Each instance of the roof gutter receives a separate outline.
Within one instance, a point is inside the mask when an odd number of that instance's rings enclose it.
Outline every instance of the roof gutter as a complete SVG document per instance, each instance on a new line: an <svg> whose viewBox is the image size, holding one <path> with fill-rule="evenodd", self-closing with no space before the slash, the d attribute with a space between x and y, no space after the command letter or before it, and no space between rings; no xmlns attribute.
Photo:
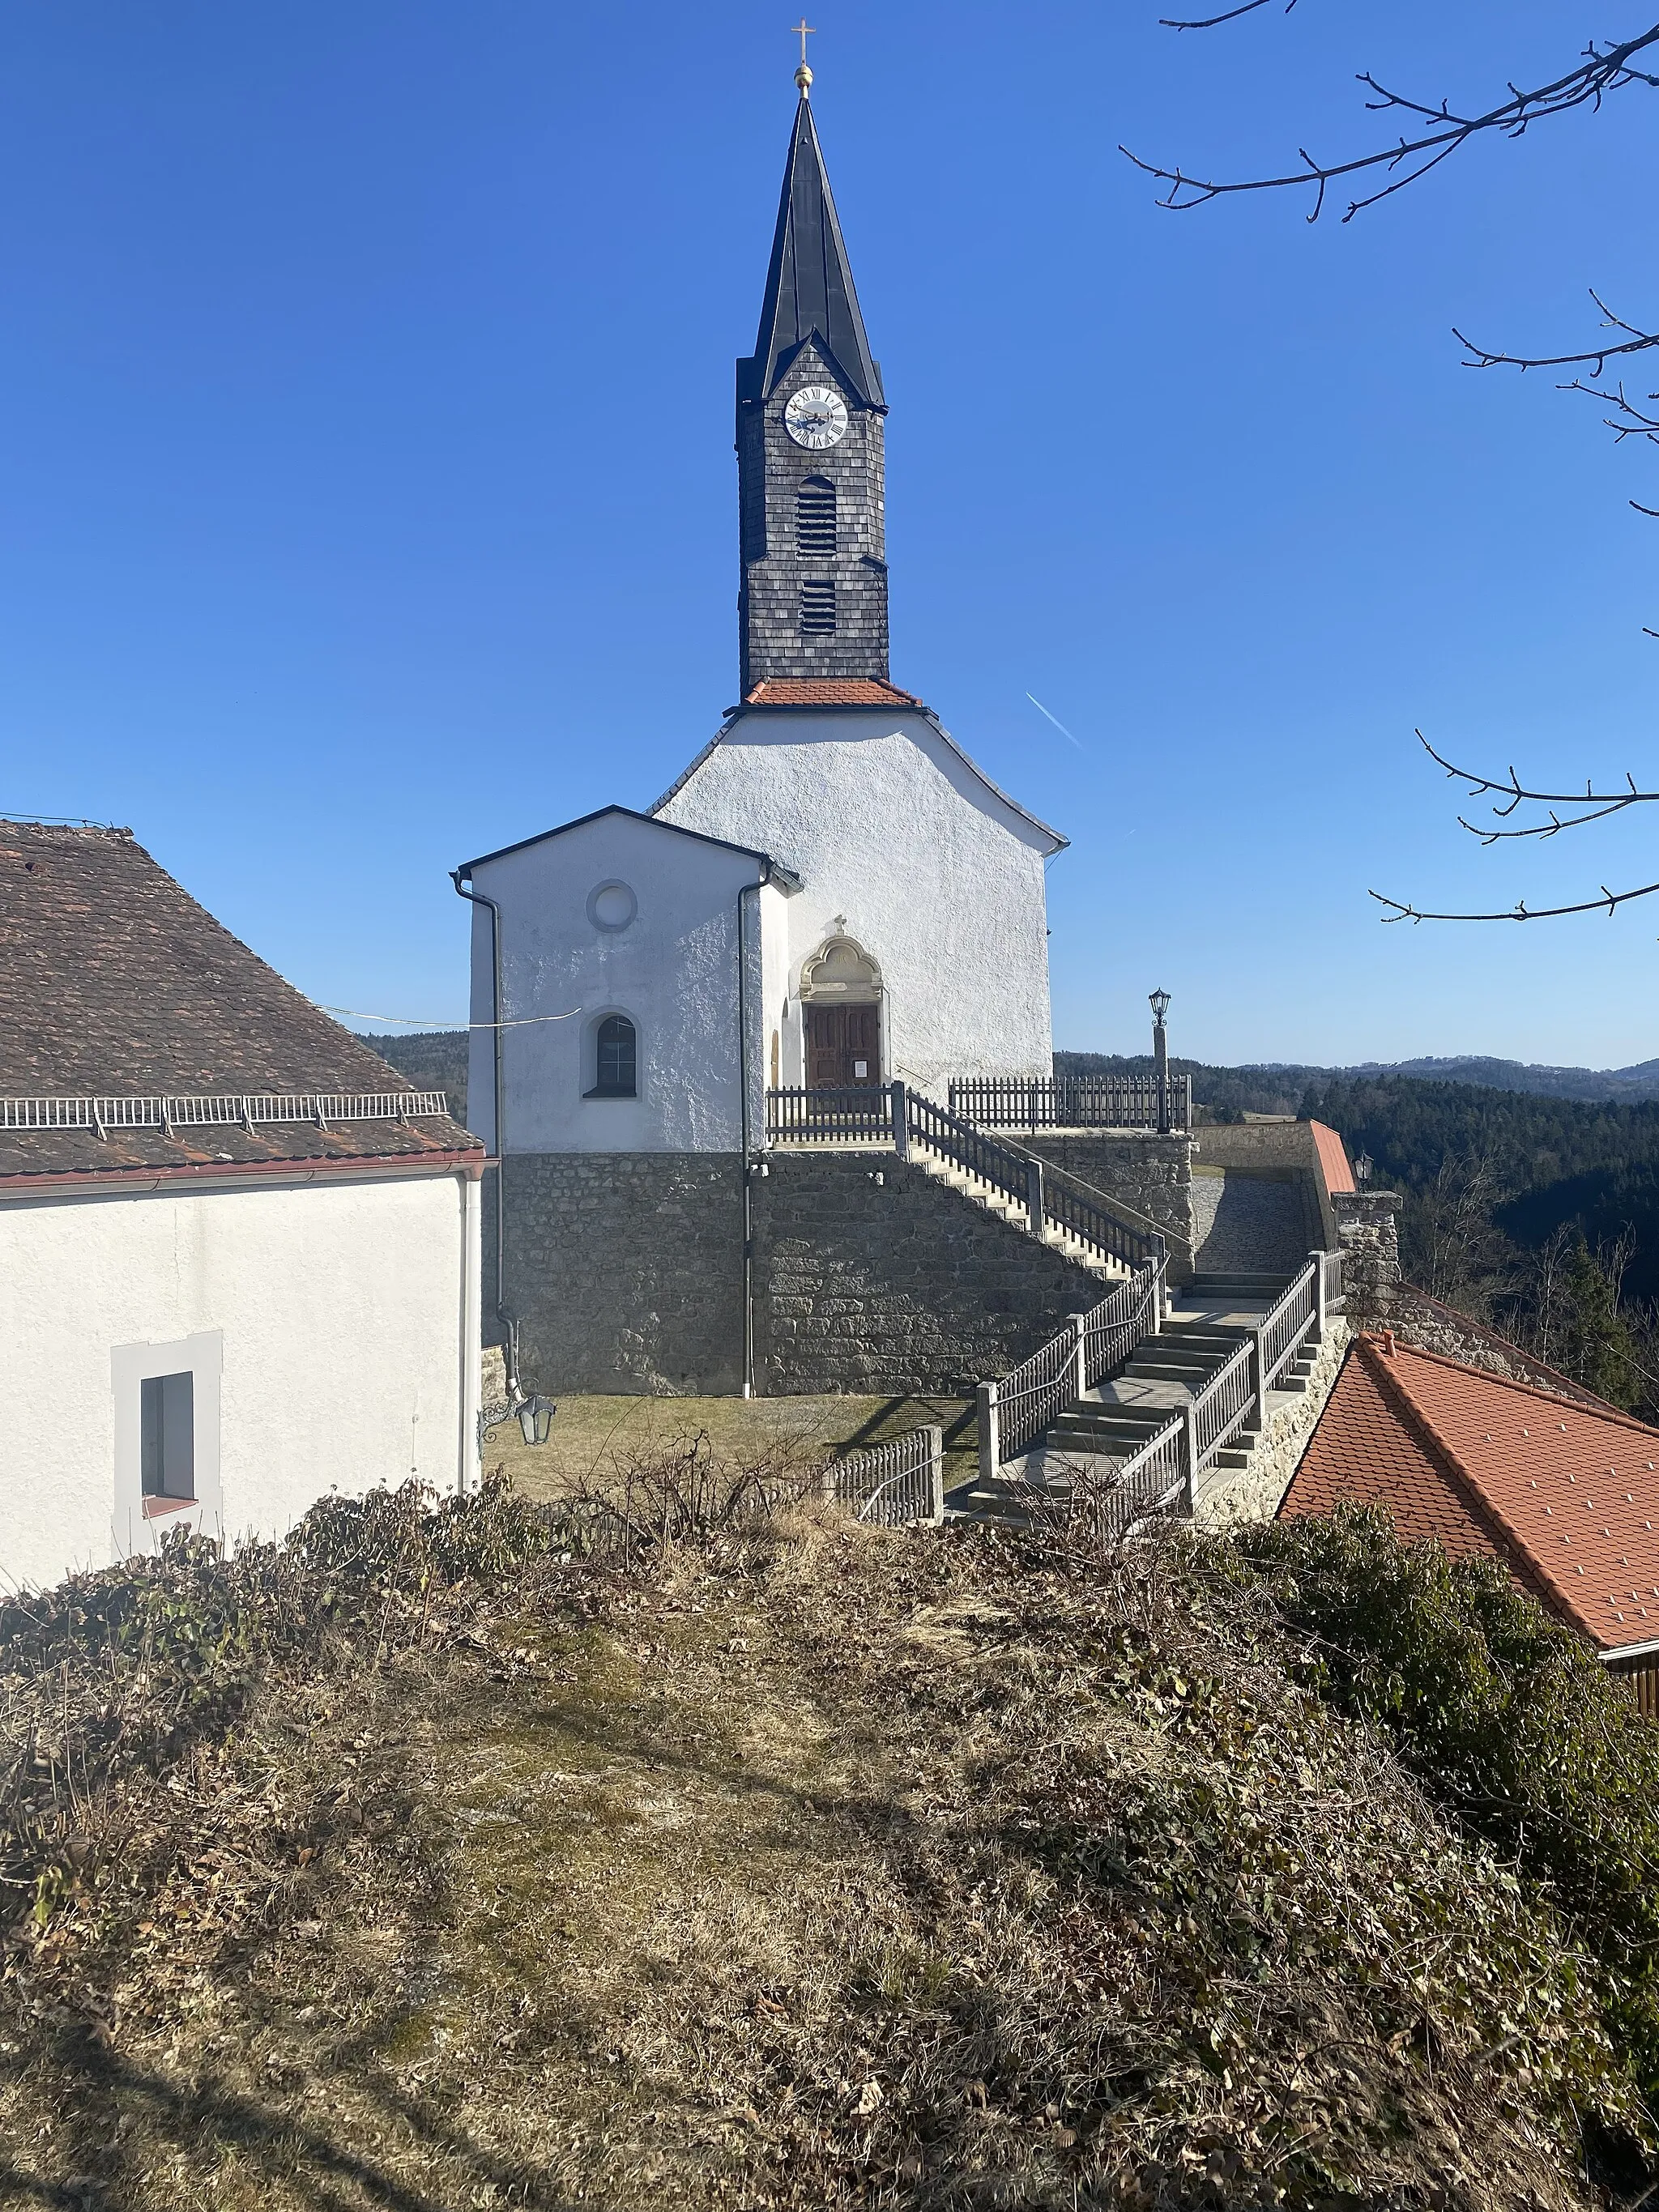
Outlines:
<svg viewBox="0 0 1659 2212"><path fill-rule="evenodd" d="M54 1195L143 1195L172 1188L261 1186L274 1182L301 1185L323 1181L403 1179L463 1171L475 1177L496 1163L479 1149L338 1158L288 1158L265 1161L182 1163L161 1167L64 1170L0 1176L0 1201Z"/></svg>
<svg viewBox="0 0 1659 2212"><path fill-rule="evenodd" d="M470 864L450 872L457 895L489 913L492 992L491 1016L494 1121L492 1137L495 1176L495 1313L503 1332L505 1376L510 1404L516 1406L523 1395L519 1370L519 1325L506 1304L504 1088L502 1011L503 993L500 908L495 899L466 887L463 878L470 878Z"/></svg>

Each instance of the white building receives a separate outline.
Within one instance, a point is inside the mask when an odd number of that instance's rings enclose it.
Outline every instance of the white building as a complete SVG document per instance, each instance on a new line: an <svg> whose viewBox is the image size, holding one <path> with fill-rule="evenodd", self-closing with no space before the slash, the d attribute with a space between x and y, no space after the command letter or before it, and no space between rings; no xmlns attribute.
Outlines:
<svg viewBox="0 0 1659 2212"><path fill-rule="evenodd" d="M520 1323L538 1382L592 1389L731 1389L750 1375L752 1176L768 1136L768 1097L831 1089L866 1096L896 1082L947 1103L951 1079L1047 1079L1052 1073L1044 867L1066 841L993 784L923 703L890 680L884 520L884 392L863 323L805 94L795 118L756 351L738 364L742 695L716 735L647 816L615 806L463 864L455 886L474 902L469 1117L506 1164L486 1221L495 1305L514 1374Z"/></svg>
<svg viewBox="0 0 1659 2212"><path fill-rule="evenodd" d="M151 1548L167 1530L187 1526L222 1539L281 1534L319 1497L416 1479L450 1492L475 1480L478 1464L481 1147L432 1096L416 1093L364 1044L319 1012L199 908L124 831L0 823L5 959L0 966L0 1463L9 1508L0 1535L0 1574L9 1584L39 1585Z"/></svg>

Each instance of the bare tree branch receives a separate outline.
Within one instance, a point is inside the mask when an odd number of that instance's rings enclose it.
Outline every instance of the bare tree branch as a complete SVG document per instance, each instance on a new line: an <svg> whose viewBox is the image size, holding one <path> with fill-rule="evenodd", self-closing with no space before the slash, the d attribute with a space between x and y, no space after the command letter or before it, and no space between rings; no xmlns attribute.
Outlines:
<svg viewBox="0 0 1659 2212"><path fill-rule="evenodd" d="M1483 922L1553 918L1594 911L1606 911L1610 916L1622 903L1659 893L1659 883L1614 894L1603 885L1600 898L1547 909L1528 908L1523 900L1512 908L1493 913L1430 913L1372 890L1367 894L1390 910L1382 918L1385 922L1460 921Z"/></svg>
<svg viewBox="0 0 1659 2212"><path fill-rule="evenodd" d="M1593 289L1589 295L1603 317L1604 326L1626 332L1626 340L1595 349L1556 356L1522 356L1492 351L1475 343L1454 325L1453 333L1469 357L1464 365L1480 368L1510 365L1523 372L1534 368L1568 366L1589 366L1592 380L1603 375L1607 361L1659 346L1659 333L1645 332L1610 311ZM1573 386L1561 388L1590 389L1577 379Z"/></svg>
<svg viewBox="0 0 1659 2212"><path fill-rule="evenodd" d="M1522 803L1593 806L1611 812L1637 803L1659 801L1659 792L1638 791L1627 774L1627 791L1595 793L1589 781L1583 793L1538 791L1521 785L1512 765L1505 779L1492 779L1480 772L1463 769L1442 756L1419 729L1415 733L1431 759L1444 770L1449 778L1466 782L1475 797L1502 793L1508 804L1492 810L1498 817L1507 817ZM1571 822L1559 826L1576 826Z"/></svg>
<svg viewBox="0 0 1659 2212"><path fill-rule="evenodd" d="M1598 107L1607 94L1633 82L1659 88L1659 75L1634 66L1635 58L1659 44L1659 23L1610 46L1591 40L1577 65L1553 82L1526 92L1510 83L1508 98L1473 116L1455 114L1444 100L1434 106L1390 90L1365 71L1356 80L1375 96L1364 103L1372 112L1401 112L1430 125L1415 137L1402 134L1396 144L1345 161L1322 164L1299 148L1304 169L1288 174L1233 180L1197 179L1141 159L1125 147L1119 149L1139 168L1168 187L1159 204L1180 212L1229 194L1311 185L1316 197L1309 221L1319 219L1328 185L1345 178L1385 170L1391 181L1350 202L1344 222L1417 180L1477 136L1494 131L1517 138L1535 123L1585 106ZM1206 21L1175 26L1205 29L1254 10L1242 5Z"/></svg>
<svg viewBox="0 0 1659 2212"><path fill-rule="evenodd" d="M1159 19L1161 27L1170 27L1178 31L1209 29L1236 20L1268 4L1270 0L1241 0L1241 3L1210 18L1192 20ZM1291 12L1296 5L1296 0L1285 0L1285 13Z"/></svg>

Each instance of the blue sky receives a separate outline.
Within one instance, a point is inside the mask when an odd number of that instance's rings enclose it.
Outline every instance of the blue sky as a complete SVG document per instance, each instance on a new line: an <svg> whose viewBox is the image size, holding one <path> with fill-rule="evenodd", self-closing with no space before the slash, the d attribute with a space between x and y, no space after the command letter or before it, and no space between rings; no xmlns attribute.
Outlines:
<svg viewBox="0 0 1659 2212"><path fill-rule="evenodd" d="M1370 884L1437 904L1547 902L1659 875L1657 826L1633 819L1541 850L1480 852L1411 733L1523 773L1655 776L1659 564L1656 457L1611 444L1588 402L1458 364L1453 321L1497 343L1555 350L1594 326L1586 288L1650 319L1659 106L1638 90L1512 145L1475 147L1430 182L1345 228L1284 194L1170 216L1115 146L1228 173L1370 143L1355 70L1461 103L1559 70L1601 21L1571 0L1311 0L1202 37L1159 29L1158 0L1002 6L842 0L813 9L817 114L888 397L894 668L997 779L1073 840L1050 868L1056 1042L1140 1049L1149 988L1170 988L1176 1048L1211 1059L1346 1060L1461 1050L1612 1065L1653 1056L1659 899L1607 919L1480 930L1379 927ZM446 877L459 860L613 799L647 805L713 731L736 688L732 358L750 347L793 105L791 6L581 8L555 0L9 0L0 30L0 809L123 821L222 919L319 1001L421 1016L463 1012L465 915Z"/></svg>

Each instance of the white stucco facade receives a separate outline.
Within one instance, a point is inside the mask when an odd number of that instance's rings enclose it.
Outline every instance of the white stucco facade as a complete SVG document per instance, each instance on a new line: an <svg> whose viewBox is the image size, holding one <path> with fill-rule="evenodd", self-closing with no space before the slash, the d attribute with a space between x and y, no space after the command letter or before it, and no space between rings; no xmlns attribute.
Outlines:
<svg viewBox="0 0 1659 2212"><path fill-rule="evenodd" d="M479 1188L476 1169L457 1172L351 1172L155 1182L141 1191L99 1186L0 1200L0 1572L9 1585L39 1586L152 1547L165 1531L185 1524L223 1539L281 1535L321 1496L416 1479L449 1493L477 1480L479 1297ZM145 1378L185 1374L194 1382L195 1504L146 1511L140 1476L139 1396Z"/></svg>
<svg viewBox="0 0 1659 2212"><path fill-rule="evenodd" d="M783 988L789 888L769 879L763 857L615 808L472 864L466 872L478 903L473 919L469 1121L492 1152L739 1151L744 1130L738 1042L740 1011L748 1023L750 1130L763 1128L762 1019L764 1001ZM596 1042L600 1023L621 1014L635 1033L635 1096L597 1096ZM504 1127L495 1128L495 1019L500 1018ZM493 931L500 931L501 1009L495 1010ZM743 981L738 974L740 897Z"/></svg>
<svg viewBox="0 0 1659 2212"><path fill-rule="evenodd" d="M1047 1077L1052 1071L1044 862L1064 842L996 791L927 714L819 710L742 714L655 810L660 820L760 848L794 871L803 886L778 917L785 941L768 944L763 1050L786 1086L806 1081L802 995L805 964L833 938L850 939L880 971L882 1079L900 1079L942 1097L951 1076Z"/></svg>

